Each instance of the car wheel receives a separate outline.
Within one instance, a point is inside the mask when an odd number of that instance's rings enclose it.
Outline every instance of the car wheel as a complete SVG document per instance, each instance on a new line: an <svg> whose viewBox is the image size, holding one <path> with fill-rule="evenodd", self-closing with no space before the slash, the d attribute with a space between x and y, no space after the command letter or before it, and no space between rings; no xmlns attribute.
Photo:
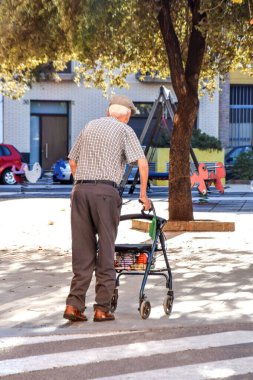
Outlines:
<svg viewBox="0 0 253 380"><path fill-rule="evenodd" d="M6 169L3 173L1 179L3 183L4 184L9 185L13 185L17 183L17 182L11 169Z"/></svg>

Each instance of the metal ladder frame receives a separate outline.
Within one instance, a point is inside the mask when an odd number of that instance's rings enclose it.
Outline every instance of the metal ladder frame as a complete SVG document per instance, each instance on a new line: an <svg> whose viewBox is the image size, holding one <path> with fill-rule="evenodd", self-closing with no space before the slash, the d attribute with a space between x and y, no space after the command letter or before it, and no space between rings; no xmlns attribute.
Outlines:
<svg viewBox="0 0 253 380"><path fill-rule="evenodd" d="M159 113L154 127L152 131L147 145L146 146L144 153L146 157L156 134L158 133L160 128L161 120L163 116L164 106L173 121L177 107L172 98L170 91L166 90L164 86L161 85L158 98L155 101L150 112L147 120L145 124L139 140L141 145L142 144L151 125L152 120L157 110L161 101L163 106ZM121 183L119 191L120 195L122 196L130 174L133 167L135 163L130 163ZM133 194L136 185L138 180L139 175L139 171L137 168L134 178L133 182L129 190L129 194ZM191 146L190 147L190 154L197 171L199 166L199 163L195 154ZM157 149L156 145L153 150ZM170 129L169 131L170 135L171 133ZM153 157L154 153L151 156Z"/></svg>

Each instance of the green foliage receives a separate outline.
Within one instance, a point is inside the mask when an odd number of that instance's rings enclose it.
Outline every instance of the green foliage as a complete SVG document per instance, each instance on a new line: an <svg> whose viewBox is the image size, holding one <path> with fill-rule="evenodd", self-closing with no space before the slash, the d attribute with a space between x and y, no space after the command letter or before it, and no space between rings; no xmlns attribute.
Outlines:
<svg viewBox="0 0 253 380"><path fill-rule="evenodd" d="M171 138L168 128L162 127L159 132L159 135L157 139L156 146L161 148L170 147L170 136Z"/></svg>
<svg viewBox="0 0 253 380"><path fill-rule="evenodd" d="M222 150L222 145L220 141L216 138L207 134L202 132L198 129L194 129L193 132L192 137L191 144L193 148L197 148L201 150L211 150L209 149L218 150ZM170 136L169 132L167 128L161 128L157 141L157 147L170 147Z"/></svg>
<svg viewBox="0 0 253 380"><path fill-rule="evenodd" d="M253 180L253 152L244 152L246 153L242 153L238 156L232 169L232 178L236 179L249 180Z"/></svg>
<svg viewBox="0 0 253 380"><path fill-rule="evenodd" d="M194 129L193 131L191 144L193 148L197 148L201 150L211 149L218 150L222 150L222 146L220 140L219 140L215 137L202 132L198 129Z"/></svg>
<svg viewBox="0 0 253 380"><path fill-rule="evenodd" d="M161 9L162 2L154 0L14 0L0 0L0 89L6 96L21 97L29 84L36 80L35 70L37 66L52 62L57 69L62 69L65 62L72 60L80 62L77 72L76 80L87 86L95 85L105 91L111 86L124 86L127 74L139 71L143 74L148 71L158 72L163 79L169 75L168 54L161 33L157 17ZM215 6L213 0L201 0L200 15L205 15L196 27L206 38L206 46L200 84L210 91L214 88L214 79L218 72L224 74L236 68L252 72L252 68L247 64L252 63L253 42L248 3L246 0L232 0L220 1ZM196 51L188 51L194 16L188 0L175 0L169 2L170 14L173 23L181 53L183 68L187 68L187 58L196 55Z"/></svg>

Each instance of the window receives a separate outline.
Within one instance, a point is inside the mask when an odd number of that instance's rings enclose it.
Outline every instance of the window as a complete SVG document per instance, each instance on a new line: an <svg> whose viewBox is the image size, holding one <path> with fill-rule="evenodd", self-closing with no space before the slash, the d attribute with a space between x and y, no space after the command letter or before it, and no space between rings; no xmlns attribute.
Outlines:
<svg viewBox="0 0 253 380"><path fill-rule="evenodd" d="M230 105L233 107L240 105L238 106L253 106L253 85L231 85L230 94Z"/></svg>
<svg viewBox="0 0 253 380"><path fill-rule="evenodd" d="M251 145L253 137L253 85L231 85L230 90L230 137L229 135L230 142L230 146L240 146Z"/></svg>
<svg viewBox="0 0 253 380"><path fill-rule="evenodd" d="M1 146L0 147L0 156L10 156L11 154L10 150L5 146L3 145Z"/></svg>
<svg viewBox="0 0 253 380"><path fill-rule="evenodd" d="M65 66L64 70L60 71L57 72L60 74L65 74L70 73L68 74L72 73L72 61L68 61Z"/></svg>
<svg viewBox="0 0 253 380"><path fill-rule="evenodd" d="M138 109L139 113L134 116L135 117L147 118L148 117L153 105L153 102L134 102L135 107Z"/></svg>
<svg viewBox="0 0 253 380"><path fill-rule="evenodd" d="M64 102L56 101L31 101L31 114L48 114L66 115L68 111L67 107L67 102L63 101Z"/></svg>

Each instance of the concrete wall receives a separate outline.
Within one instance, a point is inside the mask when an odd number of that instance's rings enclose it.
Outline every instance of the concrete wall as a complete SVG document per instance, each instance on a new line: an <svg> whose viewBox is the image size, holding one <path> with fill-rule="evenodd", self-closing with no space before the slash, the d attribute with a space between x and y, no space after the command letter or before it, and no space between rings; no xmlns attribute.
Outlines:
<svg viewBox="0 0 253 380"><path fill-rule="evenodd" d="M29 104L30 103L26 104L24 99L19 100L15 100L15 101L5 97L4 100L4 142L12 144L21 152L29 152L30 146L30 108Z"/></svg>
<svg viewBox="0 0 253 380"><path fill-rule="evenodd" d="M207 94L204 95L200 100L200 105L198 119L198 128L202 130L201 131L206 133L217 138L219 137L219 93L218 89L216 89L212 98Z"/></svg>
<svg viewBox="0 0 253 380"><path fill-rule="evenodd" d="M229 136L230 122L229 118L230 108L230 84L229 75L228 75L225 82L220 84L221 90L219 98L219 138L221 142L223 147L225 148L229 146Z"/></svg>

